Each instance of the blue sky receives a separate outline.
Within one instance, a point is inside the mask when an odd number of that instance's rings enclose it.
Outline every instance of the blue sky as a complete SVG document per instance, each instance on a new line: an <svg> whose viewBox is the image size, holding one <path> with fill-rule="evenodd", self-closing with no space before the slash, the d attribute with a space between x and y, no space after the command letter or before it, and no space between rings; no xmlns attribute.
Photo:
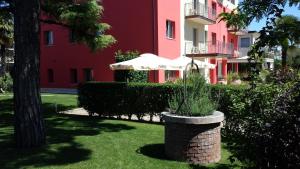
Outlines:
<svg viewBox="0 0 300 169"><path fill-rule="evenodd" d="M258 22L256 21L254 21L249 25L248 30L252 30L250 31L254 30L257 31L261 30L262 27L265 26L266 22L266 18L264 18ZM286 6L283 15L292 15L296 16L300 18L300 9L299 11L298 7L292 7Z"/></svg>
<svg viewBox="0 0 300 169"><path fill-rule="evenodd" d="M253 31L257 31L261 30L261 28L265 26L266 22L266 18L264 18L258 22L254 20L248 27L248 30ZM292 6L294 7L289 7L287 4L286 7L283 9L285 10L283 14L284 15L292 15L296 16L300 18L300 9L299 11L298 7ZM239 0L241 1L243 0Z"/></svg>

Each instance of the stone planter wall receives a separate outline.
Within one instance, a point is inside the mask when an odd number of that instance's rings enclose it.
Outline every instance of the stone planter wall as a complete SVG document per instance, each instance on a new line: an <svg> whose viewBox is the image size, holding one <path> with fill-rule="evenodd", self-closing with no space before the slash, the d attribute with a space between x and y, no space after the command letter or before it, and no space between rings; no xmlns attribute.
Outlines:
<svg viewBox="0 0 300 169"><path fill-rule="evenodd" d="M204 117L184 117L184 119L177 119L181 116L168 116L168 114L164 113L165 121L165 150L166 156L172 159L180 161L186 161L190 163L197 164L204 164L218 162L221 158L221 135L220 131L221 127L220 125L224 118L223 113L216 112L214 117L208 117L209 121Z"/></svg>

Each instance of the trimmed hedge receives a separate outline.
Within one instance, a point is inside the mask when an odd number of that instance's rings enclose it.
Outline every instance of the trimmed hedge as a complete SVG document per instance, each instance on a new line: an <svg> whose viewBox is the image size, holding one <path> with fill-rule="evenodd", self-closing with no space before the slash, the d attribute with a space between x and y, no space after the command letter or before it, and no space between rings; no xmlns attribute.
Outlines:
<svg viewBox="0 0 300 169"><path fill-rule="evenodd" d="M211 93L212 99L216 101L217 104L218 102L218 110L224 113L226 117L231 113L231 109L235 103L236 102L236 98L240 97L244 97L245 93L246 89L247 91L247 86L239 85L241 86L233 85L226 85L218 84L216 85L211 85Z"/></svg>
<svg viewBox="0 0 300 169"><path fill-rule="evenodd" d="M169 107L169 99L173 94L175 92L180 92L183 88L181 85L168 83L163 84L151 83L134 83L112 82L88 82L79 86L79 105L85 108L92 115L96 113L101 116L115 116L128 115L130 119L134 113L140 120L144 115L149 115L151 119L154 115L158 115L167 108ZM226 114L229 113L228 106L233 104L230 99L232 93L241 93L246 87L229 86L221 85L211 85L212 98L220 105L218 110L222 111Z"/></svg>
<svg viewBox="0 0 300 169"><path fill-rule="evenodd" d="M168 84L142 83L134 83L112 82L89 82L79 86L79 105L85 108L92 115L96 113L101 116L116 116L127 115L131 118L134 113L139 119L146 115L150 115L151 119L154 115L158 115L168 107L168 100L170 96L174 91L179 89L181 86L172 84Z"/></svg>

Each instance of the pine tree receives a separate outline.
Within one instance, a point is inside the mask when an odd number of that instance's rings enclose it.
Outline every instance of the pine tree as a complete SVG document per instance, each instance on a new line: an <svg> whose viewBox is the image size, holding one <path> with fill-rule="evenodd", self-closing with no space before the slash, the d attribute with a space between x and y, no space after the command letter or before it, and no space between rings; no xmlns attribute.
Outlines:
<svg viewBox="0 0 300 169"><path fill-rule="evenodd" d="M46 143L46 137L43 118L41 110L41 104L39 76L40 40L40 23L57 24L69 28L74 32L77 42L84 43L90 47L92 51L106 47L114 43L115 39L110 35L105 35L105 31L109 29L109 25L100 22L101 16L103 9L100 3L95 0L39 0L6 0L9 6L0 10L4 13L11 12L14 17L14 40L15 44L14 71L14 106L15 128L15 139L17 147L24 148L38 147Z"/></svg>

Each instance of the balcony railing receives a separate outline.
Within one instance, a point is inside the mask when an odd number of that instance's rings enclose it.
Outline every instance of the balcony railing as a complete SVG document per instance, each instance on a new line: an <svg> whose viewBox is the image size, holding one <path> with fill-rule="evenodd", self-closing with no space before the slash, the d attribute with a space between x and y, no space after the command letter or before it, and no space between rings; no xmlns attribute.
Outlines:
<svg viewBox="0 0 300 169"><path fill-rule="evenodd" d="M235 35L239 36L247 34L248 31L245 29L236 29L232 27L228 27L230 28L227 28L228 32Z"/></svg>
<svg viewBox="0 0 300 169"><path fill-rule="evenodd" d="M186 42L185 45L185 54L188 55L192 54L201 55L209 55L207 54L217 55L221 54L222 55L228 55L233 56L234 54L234 45L231 43L227 43L219 41L209 41L203 42L203 41L196 44L198 45L196 45L192 42Z"/></svg>
<svg viewBox="0 0 300 169"><path fill-rule="evenodd" d="M208 20L212 24L216 22L217 15L216 10L213 9L203 4L199 3L186 3L185 6L185 16L188 18L198 18L200 22L203 19L205 19L207 23Z"/></svg>

